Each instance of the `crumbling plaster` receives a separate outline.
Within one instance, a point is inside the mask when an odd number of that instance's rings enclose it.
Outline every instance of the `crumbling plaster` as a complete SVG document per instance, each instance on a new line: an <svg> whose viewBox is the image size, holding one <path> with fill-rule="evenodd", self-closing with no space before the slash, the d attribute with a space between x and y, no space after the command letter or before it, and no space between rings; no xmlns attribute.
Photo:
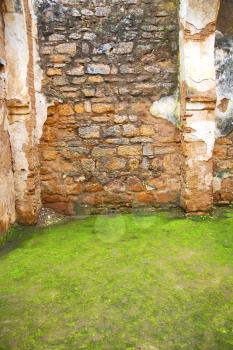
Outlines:
<svg viewBox="0 0 233 350"><path fill-rule="evenodd" d="M9 225L15 221L15 198L14 181L12 169L11 149L10 144L8 129L8 121L6 115L6 75L5 71L6 65L5 49L4 40L4 24L2 14L0 14L0 55L1 59L0 74L0 235L4 233L9 227Z"/></svg>
<svg viewBox="0 0 233 350"><path fill-rule="evenodd" d="M211 209L213 205L213 152L215 141L215 118L216 96L216 81L214 51L216 22L218 14L219 5L220 1L192 1L181 0L180 17L180 69L181 105L181 136L184 158L182 174L182 187L181 204L185 210L192 212L203 211L207 211Z"/></svg>
<svg viewBox="0 0 233 350"><path fill-rule="evenodd" d="M180 94L179 102L176 95L162 97L160 100L156 101L152 104L151 111L152 115L166 119L175 125L179 125L180 129L184 159L182 174L182 187L181 204L185 210L193 212L202 211L207 211L212 208L213 202L213 153L216 137L220 135L219 128L216 128L216 110L217 112L217 118L221 117L224 125L227 115L231 109L231 98L229 98L227 111L222 111L216 108L217 92L218 90L218 102L223 94L226 97L223 86L226 86L226 73L222 71L218 77L218 89L216 92L216 62L218 63L217 68L221 65L224 54L222 50L217 51L217 59L215 62L215 33L220 1L206 1L182 0L180 4ZM229 60L229 52L226 52L227 58ZM226 89L229 90L229 82ZM227 96L232 93L228 91ZM224 79L224 83L220 82ZM205 199L201 200L201 196Z"/></svg>
<svg viewBox="0 0 233 350"><path fill-rule="evenodd" d="M27 44L27 40L25 24L24 15L23 13L7 12L4 14L5 30L5 44L7 67L7 99L12 100L16 99L26 103L28 102L27 72L27 68L29 56Z"/></svg>
<svg viewBox="0 0 233 350"><path fill-rule="evenodd" d="M17 221L26 224L31 224L36 222L41 203L40 198L39 165L38 152L37 146L45 118L46 112L46 104L44 96L41 93L41 85L42 77L38 62L37 37L37 33L33 4L27 0L13 1L6 0L3 5L3 40L5 53L6 69L5 118L10 139L11 156L14 179L15 206L16 210Z"/></svg>
<svg viewBox="0 0 233 350"><path fill-rule="evenodd" d="M34 80L35 98L36 120L36 124L34 132L35 141L37 144L39 143L43 133L43 127L45 122L47 118L47 110L50 104L48 102L46 96L42 92L42 82L44 77L44 73L41 67L39 51L38 32L38 26L36 12L37 5L38 1L34 0L29 2L29 8L32 20L33 49L34 71Z"/></svg>

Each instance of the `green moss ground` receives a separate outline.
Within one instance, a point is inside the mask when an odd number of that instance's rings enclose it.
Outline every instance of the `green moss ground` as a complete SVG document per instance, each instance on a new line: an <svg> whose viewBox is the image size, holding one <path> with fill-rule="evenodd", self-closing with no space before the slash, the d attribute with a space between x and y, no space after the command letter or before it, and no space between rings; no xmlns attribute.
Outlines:
<svg viewBox="0 0 233 350"><path fill-rule="evenodd" d="M29 228L16 230L23 239L16 239L15 243L6 245L0 256L0 350L40 350L44 349L67 350L197 350L233 350L233 210L228 209L221 217L196 219L172 218L167 212L148 216L125 215L113 217L93 217L41 229Z"/></svg>

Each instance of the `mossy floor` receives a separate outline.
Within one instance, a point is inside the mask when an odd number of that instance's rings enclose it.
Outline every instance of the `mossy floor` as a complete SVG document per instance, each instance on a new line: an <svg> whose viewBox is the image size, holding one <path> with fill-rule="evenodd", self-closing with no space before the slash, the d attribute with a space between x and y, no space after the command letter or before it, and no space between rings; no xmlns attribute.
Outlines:
<svg viewBox="0 0 233 350"><path fill-rule="evenodd" d="M160 213L149 216L131 215L124 215L112 217L93 217L41 229L36 228L18 229L18 233L25 238L20 240L13 245L6 245L0 256L0 350L80 350L228 350L233 349L233 210L228 209L221 217L195 219L175 218L168 213Z"/></svg>

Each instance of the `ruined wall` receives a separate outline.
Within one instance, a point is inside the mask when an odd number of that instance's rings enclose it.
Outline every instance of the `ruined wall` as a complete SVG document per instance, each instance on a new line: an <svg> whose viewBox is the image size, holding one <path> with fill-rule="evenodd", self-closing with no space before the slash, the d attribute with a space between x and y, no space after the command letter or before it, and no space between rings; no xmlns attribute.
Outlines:
<svg viewBox="0 0 233 350"><path fill-rule="evenodd" d="M104 212L144 206L163 206L180 205L188 212L206 212L212 208L213 203L230 203L233 199L233 92L232 66L233 30L231 20L233 13L233 3L229 0L222 0L215 39L219 0L181 0L79 0L6 0L2 5L0 27L0 137L1 148L0 163L0 230L4 231L17 216L18 222L29 224L36 223L42 199L44 205L66 214ZM40 37L37 42L37 28Z"/></svg>
<svg viewBox="0 0 233 350"><path fill-rule="evenodd" d="M25 224L32 224L36 223L41 205L40 194L39 160L38 153L38 139L41 132L43 121L45 117L43 113L45 102L41 95L40 88L41 79L38 73L38 69L36 48L37 32L32 3L30 0L6 0L1 2L0 7L0 151L0 233L6 231L10 223L17 222Z"/></svg>
<svg viewBox="0 0 233 350"><path fill-rule="evenodd" d="M233 24L232 20L233 16L233 2L230 0L222 0L218 17L215 50L216 69L217 77L217 97L216 120L217 127L216 134L217 139L216 142L214 156L214 198L216 203L228 204L233 201Z"/></svg>
<svg viewBox="0 0 233 350"><path fill-rule="evenodd" d="M7 109L6 102L6 59L4 41L4 23L3 18L0 12L0 236L7 230L10 224L14 222L15 218L15 198L14 183L12 167L12 161L10 143L9 134L7 128L8 126L6 110Z"/></svg>
<svg viewBox="0 0 233 350"><path fill-rule="evenodd" d="M4 41L6 56L6 95L8 126L8 130L10 137L12 160L14 177L15 197L16 199L15 204L17 217L17 221L26 224L31 224L36 222L40 205L39 163L37 147L34 134L36 127L36 112L34 62L34 44L32 20L32 15L30 9L31 2L28 0L5 0L2 11L4 20L4 28L5 34Z"/></svg>
<svg viewBox="0 0 233 350"><path fill-rule="evenodd" d="M48 115L40 145L41 165L41 184L43 204L65 213L105 211L111 208L125 210L126 207L137 207L143 205L178 205L180 190L180 165L181 161L179 131L169 121L152 116L150 110L153 102L165 96L174 95L177 89L178 69L177 57L178 53L178 5L176 1L124 0L79 1L62 0L58 1L43 1L39 3L38 18L42 67L45 73L44 84L44 92L52 105L48 110Z"/></svg>

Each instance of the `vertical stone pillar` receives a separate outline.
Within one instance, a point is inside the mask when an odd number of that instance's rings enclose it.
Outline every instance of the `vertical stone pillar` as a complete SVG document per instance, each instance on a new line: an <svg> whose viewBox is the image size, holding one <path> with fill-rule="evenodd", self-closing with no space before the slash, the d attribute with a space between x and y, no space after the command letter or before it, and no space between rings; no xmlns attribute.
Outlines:
<svg viewBox="0 0 233 350"><path fill-rule="evenodd" d="M5 10L4 14L5 32L5 46L7 66L7 85L6 92L8 112L9 130L12 154L14 177L16 200L16 207L17 221L24 224L33 224L36 222L40 205L39 166L37 144L35 139L36 119L36 108L34 78L34 60L33 25L28 0L5 0Z"/></svg>
<svg viewBox="0 0 233 350"><path fill-rule="evenodd" d="M6 87L5 89L6 77L5 72L6 66L6 62L4 42L4 25L2 15L0 12L0 236L8 229L10 224L14 222L15 218L15 202L14 181L12 167L11 149L10 146L9 134L7 130L7 120L6 97Z"/></svg>
<svg viewBox="0 0 233 350"><path fill-rule="evenodd" d="M219 0L182 0L180 12L180 64L181 70L180 74L181 82L181 132L182 146L184 157L184 162L182 172L182 181L181 204L184 209L189 212L207 212L213 207L213 151L215 140L215 118L216 96L215 65L214 56L215 28L219 5Z"/></svg>

